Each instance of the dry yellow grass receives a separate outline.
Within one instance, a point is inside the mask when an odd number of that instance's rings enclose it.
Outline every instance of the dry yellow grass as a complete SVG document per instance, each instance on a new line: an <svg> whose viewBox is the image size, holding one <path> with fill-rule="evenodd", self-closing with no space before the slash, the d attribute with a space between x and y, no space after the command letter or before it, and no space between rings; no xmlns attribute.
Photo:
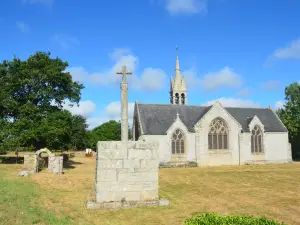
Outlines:
<svg viewBox="0 0 300 225"><path fill-rule="evenodd" d="M40 198L43 208L55 211L58 218L68 215L72 218L75 224L112 224L116 225L135 224L163 224L182 225L185 218L197 212L217 212L224 214L263 216L290 224L300 224L300 164L274 165L244 166L217 167L211 168L160 169L160 197L170 199L170 207L160 208L155 207L149 208L138 208L115 211L102 210L98 211L89 211L84 208L89 193L93 190L95 167L95 158L76 157L71 169L67 170L63 176L55 176L45 171L30 177L29 181L38 185L43 192ZM5 176L17 180L16 174L21 165L0 165L0 170L5 168Z"/></svg>

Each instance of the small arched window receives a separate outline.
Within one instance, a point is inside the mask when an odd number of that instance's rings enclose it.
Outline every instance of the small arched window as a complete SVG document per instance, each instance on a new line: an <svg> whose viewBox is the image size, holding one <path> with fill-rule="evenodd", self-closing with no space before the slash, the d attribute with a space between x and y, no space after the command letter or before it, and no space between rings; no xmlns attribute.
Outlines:
<svg viewBox="0 0 300 225"><path fill-rule="evenodd" d="M251 134L251 152L254 153L263 153L263 137L262 132L259 126L257 125L252 129Z"/></svg>
<svg viewBox="0 0 300 225"><path fill-rule="evenodd" d="M181 95L181 104L184 105L185 103L185 94L183 92Z"/></svg>
<svg viewBox="0 0 300 225"><path fill-rule="evenodd" d="M175 104L179 104L179 94L177 92L175 95Z"/></svg>
<svg viewBox="0 0 300 225"><path fill-rule="evenodd" d="M178 129L173 133L172 138L172 154L185 154L185 137L182 131Z"/></svg>
<svg viewBox="0 0 300 225"><path fill-rule="evenodd" d="M209 127L208 140L208 149L228 149L228 128L224 120L220 118L215 118L211 123Z"/></svg>

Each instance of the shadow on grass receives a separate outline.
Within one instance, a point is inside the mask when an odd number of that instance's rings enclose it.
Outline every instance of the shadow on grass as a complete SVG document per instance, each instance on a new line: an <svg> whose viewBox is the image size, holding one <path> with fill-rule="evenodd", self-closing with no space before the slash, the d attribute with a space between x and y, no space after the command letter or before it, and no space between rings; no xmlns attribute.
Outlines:
<svg viewBox="0 0 300 225"><path fill-rule="evenodd" d="M76 168L76 165L79 165L83 163L72 161L74 160L67 160L69 161L64 161L63 164L63 168L66 169L72 169Z"/></svg>
<svg viewBox="0 0 300 225"><path fill-rule="evenodd" d="M0 156L0 164L23 164L24 162L24 157L7 156Z"/></svg>

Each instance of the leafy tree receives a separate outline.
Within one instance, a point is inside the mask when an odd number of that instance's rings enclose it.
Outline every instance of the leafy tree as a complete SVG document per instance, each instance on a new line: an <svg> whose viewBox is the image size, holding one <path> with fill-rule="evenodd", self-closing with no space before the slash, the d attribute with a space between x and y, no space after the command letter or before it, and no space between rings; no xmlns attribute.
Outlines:
<svg viewBox="0 0 300 225"><path fill-rule="evenodd" d="M86 146L90 148L96 148L96 145L98 141L120 141L121 139L121 123L122 122L118 121L119 122L112 120L105 123L104 123L90 131L86 131ZM128 131L128 138L130 139L132 136L131 132L131 128L129 128Z"/></svg>
<svg viewBox="0 0 300 225"><path fill-rule="evenodd" d="M292 145L293 154L293 158L298 157L300 157L300 84L296 82L295 82L285 88L285 98L286 102L283 108L277 110L277 113L280 118L287 128L289 132L289 136L290 142Z"/></svg>
<svg viewBox="0 0 300 225"><path fill-rule="evenodd" d="M2 145L7 145L32 146L36 149L45 144L55 147L61 146L61 141L67 140L67 134L70 134L69 126L62 127L68 123L72 123L66 112L61 112L65 100L76 103L80 102L81 91L83 85L73 81L70 73L65 71L69 64L58 58L50 58L50 53L37 52L36 54L32 55L25 61L15 57L10 61L4 60L0 65L0 120L8 126L8 130L1 134L2 138ZM57 139L54 138L56 132L62 136ZM67 120L63 122L67 118Z"/></svg>
<svg viewBox="0 0 300 225"><path fill-rule="evenodd" d="M78 115L74 115L73 117L72 115L71 126L71 135L70 133L71 138L70 140L71 144L71 148L76 149L74 150L86 148L85 147L86 145L86 131L87 127L86 120L83 116Z"/></svg>
<svg viewBox="0 0 300 225"><path fill-rule="evenodd" d="M89 147L95 148L98 141L117 141L121 140L121 123L113 120L111 120L95 128L87 133L87 138L89 143Z"/></svg>

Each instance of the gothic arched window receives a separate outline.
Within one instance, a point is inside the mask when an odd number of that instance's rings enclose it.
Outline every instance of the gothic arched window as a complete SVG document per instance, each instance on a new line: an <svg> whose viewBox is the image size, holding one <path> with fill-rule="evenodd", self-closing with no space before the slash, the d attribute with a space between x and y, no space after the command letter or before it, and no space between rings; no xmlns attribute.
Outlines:
<svg viewBox="0 0 300 225"><path fill-rule="evenodd" d="M259 126L256 125L252 130L251 135L251 152L254 153L263 153L263 137L262 132Z"/></svg>
<svg viewBox="0 0 300 225"><path fill-rule="evenodd" d="M181 104L184 105L185 103L185 94L183 92L181 95Z"/></svg>
<svg viewBox="0 0 300 225"><path fill-rule="evenodd" d="M178 129L173 133L172 138L172 154L184 154L185 152L185 137L182 131Z"/></svg>
<svg viewBox="0 0 300 225"><path fill-rule="evenodd" d="M179 94L177 92L175 95L175 104L179 104Z"/></svg>
<svg viewBox="0 0 300 225"><path fill-rule="evenodd" d="M228 149L228 128L224 120L220 118L215 118L211 123L209 127L208 140L208 149Z"/></svg>

